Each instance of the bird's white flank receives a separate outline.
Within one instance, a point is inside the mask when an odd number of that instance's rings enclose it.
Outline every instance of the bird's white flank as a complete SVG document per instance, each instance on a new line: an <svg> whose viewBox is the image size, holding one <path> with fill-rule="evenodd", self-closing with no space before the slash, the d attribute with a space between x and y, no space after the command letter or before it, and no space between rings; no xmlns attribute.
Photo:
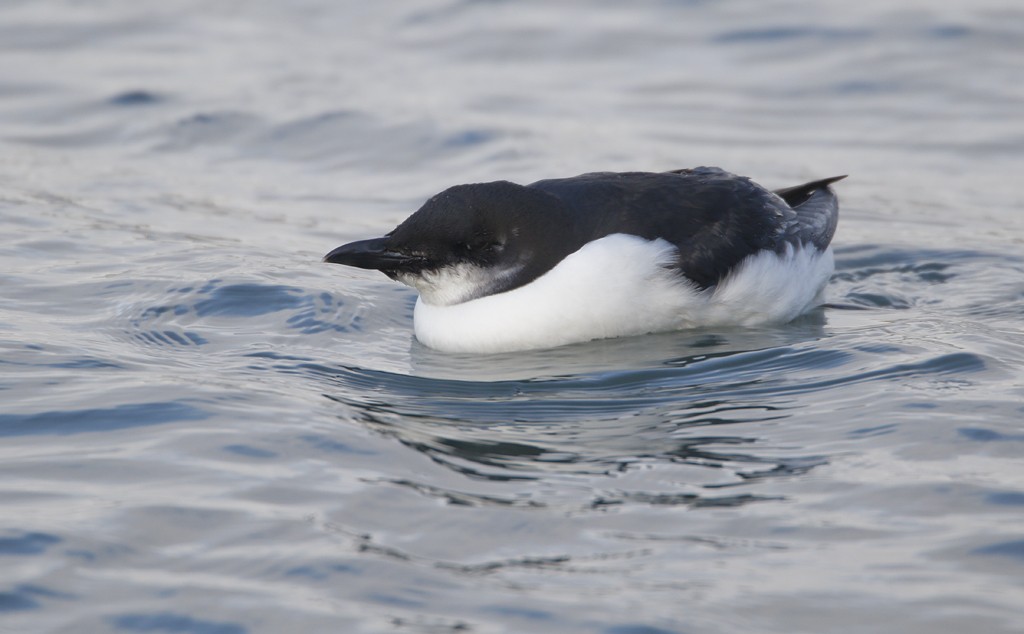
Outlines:
<svg viewBox="0 0 1024 634"><path fill-rule="evenodd" d="M417 338L429 347L448 352L486 353L551 347L603 338L644 334L701 326L748 326L786 322L815 306L834 268L831 247L822 252L812 247L787 248L781 253L762 251L746 258L716 286L702 290L687 281L673 265L677 247L663 240L648 240L627 234L613 234L584 245L530 284L508 291L446 306L428 301L429 295L422 295L415 306L414 325ZM478 276L466 270L443 275L444 281L475 284ZM443 296L460 295L463 291L453 288Z"/></svg>

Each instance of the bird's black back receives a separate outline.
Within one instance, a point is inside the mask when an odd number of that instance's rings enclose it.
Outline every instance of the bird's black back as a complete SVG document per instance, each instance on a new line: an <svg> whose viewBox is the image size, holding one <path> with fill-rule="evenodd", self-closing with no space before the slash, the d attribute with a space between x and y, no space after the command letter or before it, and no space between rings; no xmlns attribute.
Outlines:
<svg viewBox="0 0 1024 634"><path fill-rule="evenodd" d="M539 181L528 186L549 193L564 202L588 234L586 240L594 240L615 233L624 233L651 239L662 238L678 247L678 267L686 277L703 288L715 285L736 265L746 257L760 250L778 250L785 238L785 229L794 218L794 212L784 201L748 179L714 168L703 167L662 173L592 173L570 178Z"/></svg>

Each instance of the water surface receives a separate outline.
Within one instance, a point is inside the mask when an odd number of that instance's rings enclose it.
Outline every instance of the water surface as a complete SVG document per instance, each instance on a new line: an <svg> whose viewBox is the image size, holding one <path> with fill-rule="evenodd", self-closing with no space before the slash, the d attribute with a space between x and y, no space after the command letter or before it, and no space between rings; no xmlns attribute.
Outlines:
<svg viewBox="0 0 1024 634"><path fill-rule="evenodd" d="M1010 2L892 3L870 0L840 7L790 2L460 2L382 3L166 2L9 2L0 7L0 482L0 630L14 632L163 632L201 634L284 632L593 632L615 634L1024 631L1024 466L1024 201L1016 175L1024 171L1024 12ZM783 327L672 333L494 356L446 355L424 348L411 337L413 293L377 274L322 265L318 258L339 243L386 232L434 193L454 183L502 179L524 182L597 170L667 169L716 164L775 188L844 172L836 270L825 307Z"/></svg>

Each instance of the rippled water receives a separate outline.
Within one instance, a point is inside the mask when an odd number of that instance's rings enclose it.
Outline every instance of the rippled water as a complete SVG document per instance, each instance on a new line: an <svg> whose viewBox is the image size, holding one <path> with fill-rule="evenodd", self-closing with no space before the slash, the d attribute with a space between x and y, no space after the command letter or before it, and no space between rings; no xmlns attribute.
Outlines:
<svg viewBox="0 0 1024 634"><path fill-rule="evenodd" d="M525 2L66 2L0 4L0 474L0 631L226 634L273 632L597 632L604 634L775 632L1024 632L1024 199L1017 176L1024 170L1024 10L1010 1L808 3L775 1ZM604 169L668 169L702 164L720 165L774 187L847 172L829 307L779 328L682 332L495 356L444 355L411 339L412 292L378 275L319 264L319 256L343 241L380 234L449 184L504 178L521 182Z"/></svg>

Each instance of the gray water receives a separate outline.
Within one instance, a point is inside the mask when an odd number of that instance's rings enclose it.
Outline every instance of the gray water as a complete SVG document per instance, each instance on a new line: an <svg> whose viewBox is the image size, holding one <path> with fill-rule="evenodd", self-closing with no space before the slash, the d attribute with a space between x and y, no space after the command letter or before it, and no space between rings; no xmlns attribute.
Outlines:
<svg viewBox="0 0 1024 634"><path fill-rule="evenodd" d="M0 632L243 634L290 632L527 632L625 634L791 632L1024 632L1024 9L1014 1L703 2L338 2L4 1L0 12ZM775 188L847 172L828 307L779 328L680 332L497 356L444 355L425 348L411 338L413 292L377 274L321 264L318 259L337 244L386 232L434 193L456 183L502 179L524 182L597 170L660 170L715 164Z"/></svg>

